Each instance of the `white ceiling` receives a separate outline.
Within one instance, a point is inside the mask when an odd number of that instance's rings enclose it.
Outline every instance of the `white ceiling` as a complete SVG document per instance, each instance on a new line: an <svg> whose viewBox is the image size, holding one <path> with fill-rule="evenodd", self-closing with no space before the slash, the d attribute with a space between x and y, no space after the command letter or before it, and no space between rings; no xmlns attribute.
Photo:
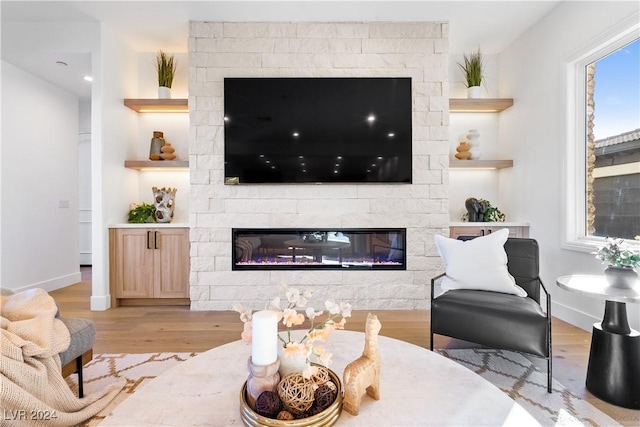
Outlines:
<svg viewBox="0 0 640 427"><path fill-rule="evenodd" d="M3 1L1 3L2 35L2 59L81 96L90 96L90 86L82 80L82 75L91 74L91 57L88 51L70 52L49 42L47 48L33 46L27 48L20 42L23 37L20 25L3 25L7 23L44 22L104 23L118 30L134 49L140 52L155 52L160 49L169 52L187 52L188 21L299 21L332 22L387 21L449 21L450 52L455 53L467 52L480 47L484 53L499 53L563 0L520 1L516 0L488 1L367 1L363 0L341 1L320 0L262 1L229 0L199 1ZM56 61L67 62L67 67L57 65Z"/></svg>

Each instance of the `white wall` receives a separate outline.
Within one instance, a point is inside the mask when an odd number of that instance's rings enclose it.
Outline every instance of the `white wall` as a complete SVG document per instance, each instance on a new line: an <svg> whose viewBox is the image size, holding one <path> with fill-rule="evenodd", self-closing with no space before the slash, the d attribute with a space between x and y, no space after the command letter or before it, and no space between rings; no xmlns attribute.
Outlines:
<svg viewBox="0 0 640 427"><path fill-rule="evenodd" d="M92 153L93 225L92 242L93 262L91 310L103 310L110 307L109 277L109 260L108 225L125 222L130 203L138 199L137 171L124 169L124 159L135 159L137 135L137 114L123 105L123 98L134 97L137 89L137 54L115 30L103 24L100 31L100 46L93 53L94 84L92 91L92 130L93 140Z"/></svg>
<svg viewBox="0 0 640 427"><path fill-rule="evenodd" d="M6 62L2 61L2 232L2 275L0 283L3 287L19 290L36 287L52 290L78 282L80 278L78 259L78 188L77 149L79 101L77 97Z"/></svg>
<svg viewBox="0 0 640 427"><path fill-rule="evenodd" d="M509 210L517 217L528 217L531 222L531 233L539 242L541 250L541 276L552 295L554 315L589 330L592 324L602 318L604 302L559 289L554 282L558 276L575 273L600 274L604 268L591 254L570 251L560 248L562 243L564 134L564 109L563 62L573 53L618 23L638 12L638 2L564 2L500 54L500 94L514 98L514 106L500 114L500 140L511 145L515 164L508 181L501 182L509 202ZM640 330L640 309L637 304L628 304L631 327Z"/></svg>

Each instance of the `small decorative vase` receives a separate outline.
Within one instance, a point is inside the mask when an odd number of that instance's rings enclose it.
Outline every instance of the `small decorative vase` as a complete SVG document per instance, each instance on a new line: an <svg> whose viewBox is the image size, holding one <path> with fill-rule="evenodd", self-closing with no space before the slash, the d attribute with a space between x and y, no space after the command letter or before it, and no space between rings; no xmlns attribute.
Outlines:
<svg viewBox="0 0 640 427"><path fill-rule="evenodd" d="M285 354L282 348L280 346L279 351L280 365L279 369L280 377L283 378L292 373L302 373L306 369L310 368L310 363L307 359L304 354L299 353L291 354Z"/></svg>
<svg viewBox="0 0 640 427"><path fill-rule="evenodd" d="M158 87L158 98L161 99L171 99L171 88L165 87L166 86L162 86Z"/></svg>
<svg viewBox="0 0 640 427"><path fill-rule="evenodd" d="M605 279L611 287L630 289L640 284L640 281L637 273L630 267L618 267L610 265L605 268L604 273Z"/></svg>
<svg viewBox="0 0 640 427"><path fill-rule="evenodd" d="M480 159L480 150L479 133L477 129L472 129L468 131L466 136L469 142L471 157L472 160L476 160Z"/></svg>
<svg viewBox="0 0 640 427"><path fill-rule="evenodd" d="M168 223L172 221L174 213L175 203L175 195L177 191L177 188L161 188L153 187L152 190L154 195L155 211L155 218L158 223Z"/></svg>
<svg viewBox="0 0 640 427"><path fill-rule="evenodd" d="M153 136L151 140L150 147L149 159L154 161L158 160L162 160L161 155L162 153L161 148L165 145L165 141L163 137L163 132L159 131L154 131Z"/></svg>
<svg viewBox="0 0 640 427"><path fill-rule="evenodd" d="M467 88L467 92L468 98L473 99L481 98L481 86L472 86Z"/></svg>

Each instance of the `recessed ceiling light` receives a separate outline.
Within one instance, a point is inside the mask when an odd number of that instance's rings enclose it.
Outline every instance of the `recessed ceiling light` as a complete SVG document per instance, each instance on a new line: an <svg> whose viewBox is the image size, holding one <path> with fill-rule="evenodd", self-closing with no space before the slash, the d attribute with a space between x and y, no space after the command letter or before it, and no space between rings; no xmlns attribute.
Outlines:
<svg viewBox="0 0 640 427"><path fill-rule="evenodd" d="M270 163L270 160L268 160L264 161L268 164Z"/></svg>
<svg viewBox="0 0 640 427"><path fill-rule="evenodd" d="M337 159L340 160L342 159L342 156L337 156Z"/></svg>
<svg viewBox="0 0 640 427"><path fill-rule="evenodd" d="M294 132L293 135L294 137L298 137L299 135L299 133L298 132Z"/></svg>
<svg viewBox="0 0 640 427"><path fill-rule="evenodd" d="M384 158L382 156L378 156L377 158L378 160L382 160Z"/></svg>
<svg viewBox="0 0 640 427"><path fill-rule="evenodd" d="M367 117L367 121L372 122L374 122L376 119L376 117L372 114Z"/></svg>
<svg viewBox="0 0 640 427"><path fill-rule="evenodd" d="M337 174L339 172L336 170L334 170L334 174Z"/></svg>
<svg viewBox="0 0 640 427"><path fill-rule="evenodd" d="M229 120L229 117L226 116L225 115L223 120L226 122L230 121Z"/></svg>
<svg viewBox="0 0 640 427"><path fill-rule="evenodd" d="M260 158L264 158L264 154L260 154L259 156Z"/></svg>
<svg viewBox="0 0 640 427"><path fill-rule="evenodd" d="M372 163L371 165L372 167L376 167L376 163Z"/></svg>
<svg viewBox="0 0 640 427"><path fill-rule="evenodd" d="M92 76L84 76L83 79L88 82L92 82L93 80Z"/></svg>
<svg viewBox="0 0 640 427"><path fill-rule="evenodd" d="M388 133L388 137L393 137L396 135L393 133Z"/></svg>

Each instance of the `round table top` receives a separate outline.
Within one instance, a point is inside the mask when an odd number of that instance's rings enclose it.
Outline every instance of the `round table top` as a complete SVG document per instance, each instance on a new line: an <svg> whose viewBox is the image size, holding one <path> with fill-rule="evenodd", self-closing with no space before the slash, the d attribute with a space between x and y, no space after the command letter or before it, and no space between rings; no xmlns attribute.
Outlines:
<svg viewBox="0 0 640 427"><path fill-rule="evenodd" d="M602 275L567 275L557 278L556 282L559 287L566 290L576 292L593 297L597 297L611 301L620 302L635 302L640 303L640 285L630 289L611 287Z"/></svg>
<svg viewBox="0 0 640 427"><path fill-rule="evenodd" d="M376 401L367 396L363 398L358 417L343 411L335 426L402 426L406 425L437 426L539 426L538 422L523 408L492 384L463 366L427 349L379 335L381 359L380 400ZM118 406L102 421L101 426L241 426L239 392L247 377L247 362L252 347L240 340L207 351L168 370L139 389ZM333 355L331 368L341 379L346 365L361 356L364 345L364 333L340 330L333 332L325 346Z"/></svg>

